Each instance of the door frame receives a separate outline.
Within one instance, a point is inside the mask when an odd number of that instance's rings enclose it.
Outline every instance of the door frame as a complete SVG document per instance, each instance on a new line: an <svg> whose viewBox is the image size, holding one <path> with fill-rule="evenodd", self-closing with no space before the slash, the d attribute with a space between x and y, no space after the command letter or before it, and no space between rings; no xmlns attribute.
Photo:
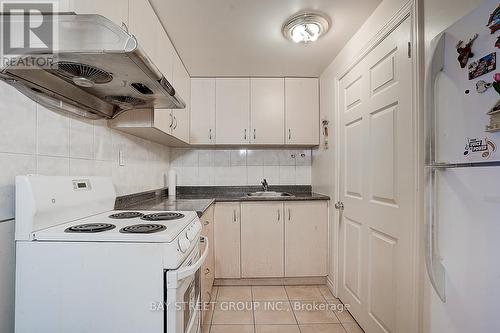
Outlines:
<svg viewBox="0 0 500 333"><path fill-rule="evenodd" d="M334 79L334 127L335 131L334 140L334 148L340 144L340 102L338 97L340 92L340 81L363 59L374 49L408 17L411 21L411 45L409 49L411 53L412 71L412 111L413 127L412 131L413 151L413 158L416 166L413 178L413 186L415 190L412 219L412 272L412 290L411 321L412 333L420 332L422 324L424 279L422 260L422 253L423 249L422 238L423 227L421 222L423 215L423 191L424 154L423 91L424 67L424 53L423 4L423 0L408 0L375 35L372 39L365 44L350 63ZM338 297L339 283L339 255L340 211L335 209L333 221L335 250L333 254L334 270L334 280L332 284L334 295ZM335 182L334 191L334 202L338 202L340 198L340 178L341 158L339 149L335 149L334 178Z"/></svg>

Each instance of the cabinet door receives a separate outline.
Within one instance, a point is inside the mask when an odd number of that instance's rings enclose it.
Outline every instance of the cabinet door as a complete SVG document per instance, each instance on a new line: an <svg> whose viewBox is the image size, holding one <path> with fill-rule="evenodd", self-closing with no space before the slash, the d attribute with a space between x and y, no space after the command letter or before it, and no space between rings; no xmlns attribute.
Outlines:
<svg viewBox="0 0 500 333"><path fill-rule="evenodd" d="M158 22L157 26L158 46L157 44L156 54L154 57L155 64L166 79L172 84L173 72L173 67L174 57L175 51L171 42L161 23Z"/></svg>
<svg viewBox="0 0 500 333"><path fill-rule="evenodd" d="M243 278L284 277L284 247L283 224L283 203L278 202L268 203L241 203L241 274Z"/></svg>
<svg viewBox="0 0 500 333"><path fill-rule="evenodd" d="M315 145L319 144L319 83L317 78L285 78L285 135L287 144L310 145Z"/></svg>
<svg viewBox="0 0 500 333"><path fill-rule="evenodd" d="M214 248L214 237L213 220L214 209L213 205L208 208L206 212L201 216L200 220L202 224L202 235L209 239L209 252L207 257L204 263L201 268L201 296L203 304L209 303L209 302L214 300L212 293L212 288L214 280L215 275ZM209 311L203 311L202 318L205 323L206 316ZM204 252L206 244L202 244L200 250Z"/></svg>
<svg viewBox="0 0 500 333"><path fill-rule="evenodd" d="M129 2L129 30L138 40L140 46L145 51L149 58L155 61L157 53L158 37L159 28L158 27L159 21L153 9L148 0L133 0Z"/></svg>
<svg viewBox="0 0 500 333"><path fill-rule="evenodd" d="M284 144L284 79L280 78L251 78L251 113L251 142L254 144Z"/></svg>
<svg viewBox="0 0 500 333"><path fill-rule="evenodd" d="M216 144L248 144L250 139L249 126L250 96L250 80L247 78L216 78L216 125L217 129Z"/></svg>
<svg viewBox="0 0 500 333"><path fill-rule="evenodd" d="M190 142L192 144L215 144L215 132L216 84L214 78L193 78L191 81L191 119Z"/></svg>
<svg viewBox="0 0 500 333"><path fill-rule="evenodd" d="M79 14L98 14L103 16L114 22L116 24L120 26L124 23L128 26L129 4L129 0L108 0L104 1L100 0L71 0L70 6L71 10Z"/></svg>
<svg viewBox="0 0 500 333"><path fill-rule="evenodd" d="M285 203L285 277L327 276L327 271L328 235L327 231L328 215L328 207L326 202L322 201L316 202L305 202Z"/></svg>
<svg viewBox="0 0 500 333"><path fill-rule="evenodd" d="M186 142L189 142L190 130L190 118L191 88L190 77L178 55L174 53L173 78L173 85L187 106L183 109L175 109L172 111L174 121L172 129L172 135Z"/></svg>
<svg viewBox="0 0 500 333"><path fill-rule="evenodd" d="M214 231L215 253L215 278L241 278L240 263L240 207L239 203L217 203L215 207L214 218Z"/></svg>

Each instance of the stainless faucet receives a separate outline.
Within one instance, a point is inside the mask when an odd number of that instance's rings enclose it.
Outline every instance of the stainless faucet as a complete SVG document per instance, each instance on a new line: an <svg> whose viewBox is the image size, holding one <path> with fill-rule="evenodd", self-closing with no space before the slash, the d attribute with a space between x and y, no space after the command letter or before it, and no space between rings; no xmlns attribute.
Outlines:
<svg viewBox="0 0 500 333"><path fill-rule="evenodd" d="M267 192L269 187L267 180L264 178L261 184L262 184L264 192Z"/></svg>

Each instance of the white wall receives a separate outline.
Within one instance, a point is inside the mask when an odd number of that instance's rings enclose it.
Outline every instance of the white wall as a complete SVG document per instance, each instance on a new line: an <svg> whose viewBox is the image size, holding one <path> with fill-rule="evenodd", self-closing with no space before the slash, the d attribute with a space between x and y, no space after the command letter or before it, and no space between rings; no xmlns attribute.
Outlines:
<svg viewBox="0 0 500 333"><path fill-rule="evenodd" d="M14 202L15 191L14 180L16 175L35 173L50 175L87 175L112 176L118 195L160 188L164 186L164 176L169 170L169 149L163 146L109 129L105 120L89 121L63 115L47 110L33 102L6 84L0 82L0 268L0 332L5 333L13 332L13 310L14 300L13 296L14 250L13 234ZM125 166L118 166L118 154L120 150L124 152Z"/></svg>
<svg viewBox="0 0 500 333"><path fill-rule="evenodd" d="M327 151L322 143L319 149L313 150L312 167L312 180L313 190L328 195L333 199L337 198L337 191L334 177L335 169L335 121L335 105L337 98L335 91L336 78L348 67L374 37L384 26L407 2L407 0L384 0L377 8L365 23L351 39L323 73L320 78L320 116L322 120L326 119L330 121L330 146ZM335 272L335 253L336 249L335 232L338 226L336 211L333 209L330 210L330 252L330 279L333 279Z"/></svg>
<svg viewBox="0 0 500 333"><path fill-rule="evenodd" d="M270 185L311 185L311 149L297 150L283 149L279 150L233 149L171 149L171 168L177 171L179 185L225 186L259 185L265 177Z"/></svg>

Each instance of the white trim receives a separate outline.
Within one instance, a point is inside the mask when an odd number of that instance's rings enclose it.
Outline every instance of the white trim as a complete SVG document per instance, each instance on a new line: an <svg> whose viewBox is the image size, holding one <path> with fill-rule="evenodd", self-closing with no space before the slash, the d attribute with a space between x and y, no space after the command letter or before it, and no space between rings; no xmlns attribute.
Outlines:
<svg viewBox="0 0 500 333"><path fill-rule="evenodd" d="M421 0L408 0L359 52L352 62L334 78L334 127L336 132L334 146L338 147L340 140L339 91L340 81L344 76L376 47L407 18L411 18L412 66L412 110L414 122L413 137L415 168L414 182L415 194L413 225L412 249L413 253L413 269L411 317L411 325L412 329L409 333L419 333L422 325L422 312L423 306L422 301L423 289L421 260L421 227L419 223L422 215L421 208L422 203L421 192L422 185L423 159L422 146L418 144L423 138L423 130L422 89L421 84L424 43L423 38L422 9ZM328 286L335 291L333 295L338 296L336 292L339 290L339 235L340 226L339 219L339 210L335 210L334 233L334 239L337 249L334 254L334 281L328 280ZM334 179L336 183L333 199L335 203L340 200L340 174L341 158L339 149L335 149L335 164Z"/></svg>

